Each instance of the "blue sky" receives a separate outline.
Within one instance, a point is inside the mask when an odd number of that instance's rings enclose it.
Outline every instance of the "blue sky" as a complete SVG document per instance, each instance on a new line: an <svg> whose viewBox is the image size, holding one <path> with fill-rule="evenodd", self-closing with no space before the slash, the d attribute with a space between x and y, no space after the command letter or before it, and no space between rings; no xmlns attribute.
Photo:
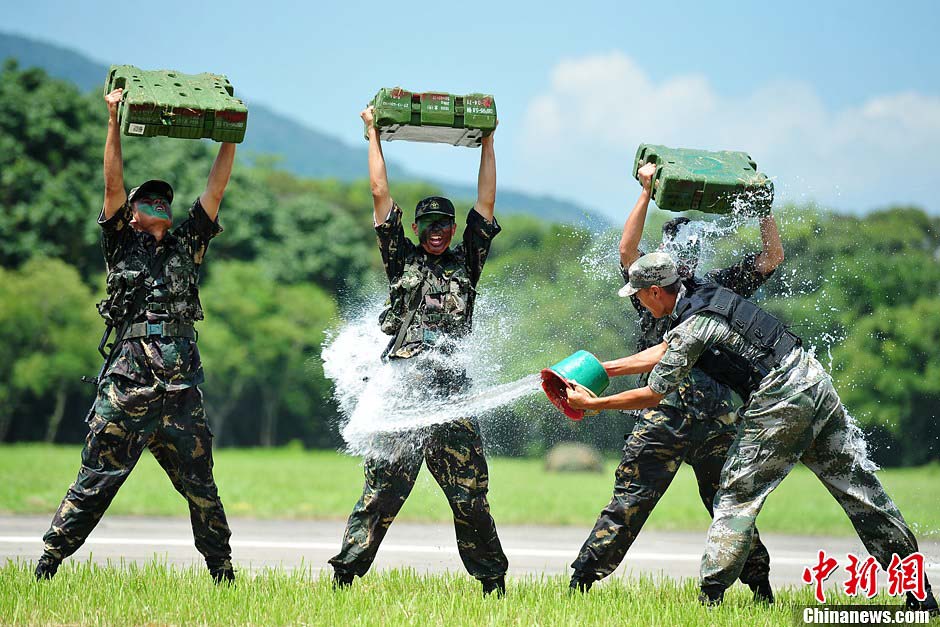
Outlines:
<svg viewBox="0 0 940 627"><path fill-rule="evenodd" d="M159 3L43 2L16 3L5 7L1 29L72 47L103 63L130 63L147 68L170 67L188 72L216 71L228 74L239 93L353 144L362 141L358 111L379 87L398 84L412 90L485 91L495 94L501 120L497 144L501 185L569 198L614 216L622 216L638 190L628 171L639 142L706 148L747 150L776 182L780 198L813 201L845 211L862 211L892 203L911 202L940 214L935 182L940 166L940 2L897 2L869 8L857 2L790 2L775 9L767 3L726 2L624 3L441 3L419 13L417 3L182 2L167 0ZM397 142L387 147L388 156L430 176L473 182L478 157L472 150Z"/></svg>

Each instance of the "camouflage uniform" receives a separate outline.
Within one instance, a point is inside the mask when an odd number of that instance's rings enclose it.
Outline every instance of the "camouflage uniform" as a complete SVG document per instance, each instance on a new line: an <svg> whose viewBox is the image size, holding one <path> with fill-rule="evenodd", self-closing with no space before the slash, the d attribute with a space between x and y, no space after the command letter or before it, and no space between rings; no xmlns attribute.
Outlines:
<svg viewBox="0 0 940 627"><path fill-rule="evenodd" d="M654 508L669 486L683 461L691 465L696 477L700 497L709 514L713 515L713 500L718 491L720 474L736 434L735 402L731 390L698 369L692 369L679 385L654 408L640 412L630 434L625 437L624 455L616 471L613 499L602 512L572 565L572 581L591 581L608 576L619 566ZM706 274L709 278L745 297L752 295L769 277L756 268L756 254L748 254L738 264ZM656 319L640 303L636 296L630 296L639 318L638 352L661 343L670 326L669 318ZM769 578L769 554L755 530L754 545L741 575L741 582L752 585ZM638 387L646 386L646 374L638 380Z"/></svg>
<svg viewBox="0 0 940 627"><path fill-rule="evenodd" d="M508 567L488 505L488 470L478 426L472 417L433 427L418 450L412 450L392 459L366 458L364 491L349 517L340 553L329 561L338 577L363 576L370 568L382 539L413 487L423 460L445 494L453 510L459 554L469 574L484 582L503 577ZM387 352L388 359L408 359L435 345L446 347L448 338L464 336L470 332L476 286L489 251L491 240L501 230L495 220L490 224L475 210L470 211L461 244L439 256L429 254L405 238L401 209L395 203L386 222L376 227L382 258L390 286L389 304L379 320L384 332L397 336L412 306L416 310L399 343L393 339ZM442 394L461 389L467 384L465 377L432 372L430 387Z"/></svg>
<svg viewBox="0 0 940 627"><path fill-rule="evenodd" d="M754 534L756 518L768 494L774 490L799 460L811 468L847 513L867 550L886 569L894 552L904 557L918 550L916 540L874 473L875 467L865 456L865 447L861 432L846 413L827 373L815 358L798 346L761 380L740 413L743 422L722 472L720 489L715 500L715 515L709 530L701 572L702 589L713 599L731 585L742 569ZM732 329L726 320L712 313L694 314L664 336L670 347L650 375L649 386L659 394L669 394L681 384L703 352L717 346L748 360L757 360L763 352Z"/></svg>
<svg viewBox="0 0 940 627"><path fill-rule="evenodd" d="M209 241L223 229L209 218L197 198L186 220L158 241L150 234L136 231L130 226L132 211L127 203L111 219L98 218L103 231L103 248L108 270L108 299L98 306L105 319L121 327L122 322L164 324L164 334L125 339L114 349L118 352L99 384L79 473L58 509L44 538L44 559L57 562L74 553L83 544L134 467L145 447L149 448L176 488L188 501L196 546L213 572L231 568L230 532L212 473L212 436L204 411L199 384L205 380L195 337L171 335L174 331L204 318L198 295L198 275ZM153 280L151 265L163 261L162 277ZM130 311L139 303L141 311Z"/></svg>

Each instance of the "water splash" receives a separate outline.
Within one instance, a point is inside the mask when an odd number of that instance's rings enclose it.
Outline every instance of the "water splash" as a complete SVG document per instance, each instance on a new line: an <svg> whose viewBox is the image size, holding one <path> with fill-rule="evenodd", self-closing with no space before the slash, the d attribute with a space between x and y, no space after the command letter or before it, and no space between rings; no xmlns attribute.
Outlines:
<svg viewBox="0 0 940 627"><path fill-rule="evenodd" d="M489 412L540 390L538 375L531 374L509 383L500 383L501 371L498 360L492 353L501 343L492 337L494 330L507 327L505 318L489 316L490 325L478 325L478 332L407 360L381 361L381 354L390 338L380 331L376 322L381 306L375 303L328 338L323 349L324 374L334 382L334 394L344 418L339 428L348 452L353 455L395 457L421 446L433 427L462 418L485 418ZM465 381L456 391L439 381ZM477 311L489 309L483 301Z"/></svg>

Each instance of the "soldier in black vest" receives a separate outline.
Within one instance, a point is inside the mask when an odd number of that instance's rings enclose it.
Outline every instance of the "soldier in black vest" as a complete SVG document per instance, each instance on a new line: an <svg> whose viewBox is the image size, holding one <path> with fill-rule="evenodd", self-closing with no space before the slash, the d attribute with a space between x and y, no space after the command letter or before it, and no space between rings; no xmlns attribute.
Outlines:
<svg viewBox="0 0 940 627"><path fill-rule="evenodd" d="M430 350L447 353L455 340L470 333L477 285L493 239L501 230L494 217L496 186L496 167L492 135L483 138L476 203L468 215L461 245L449 248L456 229L454 205L447 198L431 197L418 202L412 229L421 242L417 246L405 237L400 207L391 198L378 131L374 127L371 106L361 113L369 132L369 167L376 233L389 284L389 304L379 317L382 330L391 337L382 357L389 360L408 360ZM340 553L331 559L335 587L346 587L369 570L382 539L413 487L423 461L448 497L453 512L459 553L467 571L481 582L484 594L505 592L504 575L508 567L487 502L488 471L477 422L470 417L435 427L419 449L408 449L392 459L372 457L365 459L365 487L349 518ZM466 389L467 379L459 373L429 367L424 373L428 390L443 396Z"/></svg>
<svg viewBox="0 0 940 627"><path fill-rule="evenodd" d="M721 603L725 589L739 576L752 543L756 520L764 501L800 460L812 470L844 509L869 553L887 570L894 554L903 559L919 551L916 539L875 474L876 466L866 458L862 432L844 409L828 374L814 356L802 347L801 340L772 315L728 289L709 281L680 278L674 261L665 253L651 253L640 258L629 268L628 294L635 294L655 318L671 320L663 342L637 354L603 364L611 376L650 372L648 386L605 397L593 398L582 388L569 392L571 406L586 409L638 409L655 406L696 367L735 390L746 401L740 412L742 424L722 474L701 568L701 602L709 604ZM927 580L923 599L907 593L908 608L939 611Z"/></svg>
<svg viewBox="0 0 940 627"><path fill-rule="evenodd" d="M62 560L75 552L87 538L134 467L144 449L149 448L176 488L188 501L195 542L216 582L234 582L229 539L231 534L213 476L212 435L204 411L199 385L204 379L193 323L204 318L198 291L199 271L210 240L222 231L216 216L233 166L235 144L221 144L204 192L195 200L185 220L172 229L173 190L167 182L152 179L126 193L117 110L123 91L118 88L105 97L110 114L104 157L105 198L99 221L107 270L107 299L97 306L116 339L99 381L79 474L60 505L44 538L45 549L34 574L39 578L52 578Z"/></svg>
<svg viewBox="0 0 940 627"><path fill-rule="evenodd" d="M731 390L697 368L655 407L639 412L630 433L626 436L623 457L616 471L613 498L601 513L572 566L571 588L586 593L594 582L609 575L618 567L651 513L671 483L683 461L691 466L697 480L700 498L709 514L713 513L713 499L718 490L721 470L736 434L735 402ZM760 219L762 251L748 254L731 266L709 272L706 277L748 298L770 277L783 259L783 249L774 217L768 210ZM637 172L643 190L625 223L619 248L621 267L626 282L626 269L642 255L639 248L650 199L650 183L657 165L648 163ZM752 589L756 601L773 604L773 595L769 580L770 555L755 531L754 544L739 578ZM693 277L698 261L698 243L694 237L679 238L682 227L691 221L681 216L663 224L663 247L680 259L680 274ZM669 327L668 320L654 318L633 294L630 298L639 317L638 352L660 343ZM641 375L640 386L647 382Z"/></svg>

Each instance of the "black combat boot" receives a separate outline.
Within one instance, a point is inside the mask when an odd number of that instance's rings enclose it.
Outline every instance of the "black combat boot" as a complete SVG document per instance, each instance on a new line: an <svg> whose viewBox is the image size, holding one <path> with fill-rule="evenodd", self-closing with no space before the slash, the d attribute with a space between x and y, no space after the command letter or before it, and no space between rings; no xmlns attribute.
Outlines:
<svg viewBox="0 0 940 627"><path fill-rule="evenodd" d="M504 597L506 592L505 576L498 576L500 577L489 578L480 580L482 585L482 593L484 598L494 592L498 598Z"/></svg>
<svg viewBox="0 0 940 627"><path fill-rule="evenodd" d="M581 593L582 594L589 592L593 584L597 580L593 576L581 573L575 573L572 576L569 586L569 594Z"/></svg>
<svg viewBox="0 0 940 627"><path fill-rule="evenodd" d="M215 568L210 568L210 574L214 581L218 585L235 585L235 577L234 570L230 564L226 566L222 566Z"/></svg>
<svg viewBox="0 0 940 627"><path fill-rule="evenodd" d="M698 599L700 604L709 607L717 608L723 602L724 588L712 585L708 585L706 586L702 586Z"/></svg>
<svg viewBox="0 0 940 627"><path fill-rule="evenodd" d="M48 580L53 578L56 573L61 561L51 556L45 554L39 559L34 573L37 580Z"/></svg>
<svg viewBox="0 0 940 627"><path fill-rule="evenodd" d="M351 587L354 579L354 575L337 571L334 570L332 585L333 590L347 589Z"/></svg>
<svg viewBox="0 0 940 627"><path fill-rule="evenodd" d="M748 584L753 594L753 602L760 604L771 605L775 603L775 600L772 588L768 579L757 582Z"/></svg>
<svg viewBox="0 0 940 627"><path fill-rule="evenodd" d="M912 610L927 610L931 617L940 616L940 610L937 601L932 593L931 586L926 586L926 598L922 601L915 598L911 592L906 592L906 608Z"/></svg>

